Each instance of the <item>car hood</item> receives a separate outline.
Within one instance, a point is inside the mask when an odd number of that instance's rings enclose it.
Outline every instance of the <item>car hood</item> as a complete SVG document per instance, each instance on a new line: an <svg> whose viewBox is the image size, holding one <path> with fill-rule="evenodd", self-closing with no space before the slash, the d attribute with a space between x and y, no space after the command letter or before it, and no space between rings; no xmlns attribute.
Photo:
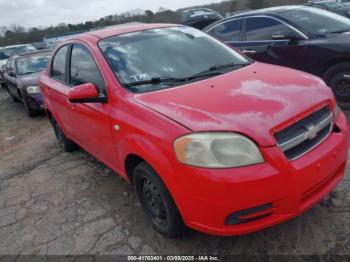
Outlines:
<svg viewBox="0 0 350 262"><path fill-rule="evenodd" d="M41 73L33 73L35 74L31 74L19 76L19 79L21 83L21 86L29 86L33 85L34 86L38 86L39 84L39 78Z"/></svg>
<svg viewBox="0 0 350 262"><path fill-rule="evenodd" d="M319 104L333 99L332 93L322 80L306 73L290 69L256 62L248 67L219 76L182 86L153 92L134 95L135 101L169 118L195 132L212 131L232 131L242 133L250 137L262 146L274 146L276 142L272 135L274 128Z"/></svg>

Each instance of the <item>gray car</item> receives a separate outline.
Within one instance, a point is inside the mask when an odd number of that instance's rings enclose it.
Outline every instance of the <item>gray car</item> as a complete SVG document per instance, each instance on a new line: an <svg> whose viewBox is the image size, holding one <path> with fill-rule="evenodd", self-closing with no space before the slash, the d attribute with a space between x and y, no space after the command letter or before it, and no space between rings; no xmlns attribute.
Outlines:
<svg viewBox="0 0 350 262"><path fill-rule="evenodd" d="M308 6L322 9L350 18L350 4L346 4L338 2L332 1L321 1L317 2L313 2L306 4Z"/></svg>

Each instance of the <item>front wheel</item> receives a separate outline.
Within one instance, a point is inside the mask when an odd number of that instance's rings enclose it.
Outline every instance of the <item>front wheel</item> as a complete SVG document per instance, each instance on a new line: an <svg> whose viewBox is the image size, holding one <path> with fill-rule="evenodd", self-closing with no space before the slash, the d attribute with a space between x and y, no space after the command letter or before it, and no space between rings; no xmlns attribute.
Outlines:
<svg viewBox="0 0 350 262"><path fill-rule="evenodd" d="M338 102L350 102L350 63L347 62L345 63L338 64L332 67L325 73L324 78L325 82L330 86Z"/></svg>
<svg viewBox="0 0 350 262"><path fill-rule="evenodd" d="M52 123L55 134L55 135L60 146L63 150L67 152L71 152L77 149L77 145L74 142L67 138L59 126L56 120L52 119L51 121Z"/></svg>
<svg viewBox="0 0 350 262"><path fill-rule="evenodd" d="M178 210L169 192L159 177L149 165L143 162L136 167L133 173L133 181L137 195L144 210L153 227L159 232L168 237L176 237L181 235L184 231L186 227Z"/></svg>
<svg viewBox="0 0 350 262"><path fill-rule="evenodd" d="M23 101L25 108L26 111L28 116L31 117L37 116L38 114L38 112L30 107L30 106L26 100L27 99L23 99Z"/></svg>

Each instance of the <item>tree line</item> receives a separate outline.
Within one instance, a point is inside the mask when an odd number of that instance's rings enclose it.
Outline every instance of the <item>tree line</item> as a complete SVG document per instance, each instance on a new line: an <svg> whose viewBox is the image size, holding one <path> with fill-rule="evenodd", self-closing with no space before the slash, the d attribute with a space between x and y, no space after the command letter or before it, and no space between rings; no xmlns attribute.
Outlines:
<svg viewBox="0 0 350 262"><path fill-rule="evenodd" d="M41 42L44 37L66 33L84 31L130 22L155 23L181 23L181 12L185 9L181 9L174 11L161 8L156 12L149 10L143 11L138 9L116 15L111 15L92 21L88 21L84 23L71 24L61 23L57 25L39 28L35 27L29 28L19 25L12 25L8 27L2 27L3 36L0 37L0 46L37 42ZM242 10L253 9L251 10L272 6L281 5L281 1L277 0L231 0L218 3L208 4L210 5L195 6L195 8L200 7L209 8L218 12L225 16L228 13L234 13ZM287 0L282 2L285 4L301 4L307 2L304 0Z"/></svg>

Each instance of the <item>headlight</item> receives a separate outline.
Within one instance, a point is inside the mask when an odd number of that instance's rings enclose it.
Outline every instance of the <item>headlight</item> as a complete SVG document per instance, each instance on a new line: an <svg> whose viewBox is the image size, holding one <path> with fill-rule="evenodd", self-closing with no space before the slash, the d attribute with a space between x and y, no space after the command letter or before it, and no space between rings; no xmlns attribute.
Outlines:
<svg viewBox="0 0 350 262"><path fill-rule="evenodd" d="M39 86L29 86L25 88L27 89L26 90L28 94L35 94L40 93L40 89Z"/></svg>
<svg viewBox="0 0 350 262"><path fill-rule="evenodd" d="M334 115L335 119L338 119L339 116L342 111L340 107L336 104L334 111Z"/></svg>
<svg viewBox="0 0 350 262"><path fill-rule="evenodd" d="M224 168L246 166L265 162L257 146L249 139L239 134L233 133L197 133L195 134L187 135L177 139L174 143L174 147L177 158L180 162L191 166L209 168Z"/></svg>

